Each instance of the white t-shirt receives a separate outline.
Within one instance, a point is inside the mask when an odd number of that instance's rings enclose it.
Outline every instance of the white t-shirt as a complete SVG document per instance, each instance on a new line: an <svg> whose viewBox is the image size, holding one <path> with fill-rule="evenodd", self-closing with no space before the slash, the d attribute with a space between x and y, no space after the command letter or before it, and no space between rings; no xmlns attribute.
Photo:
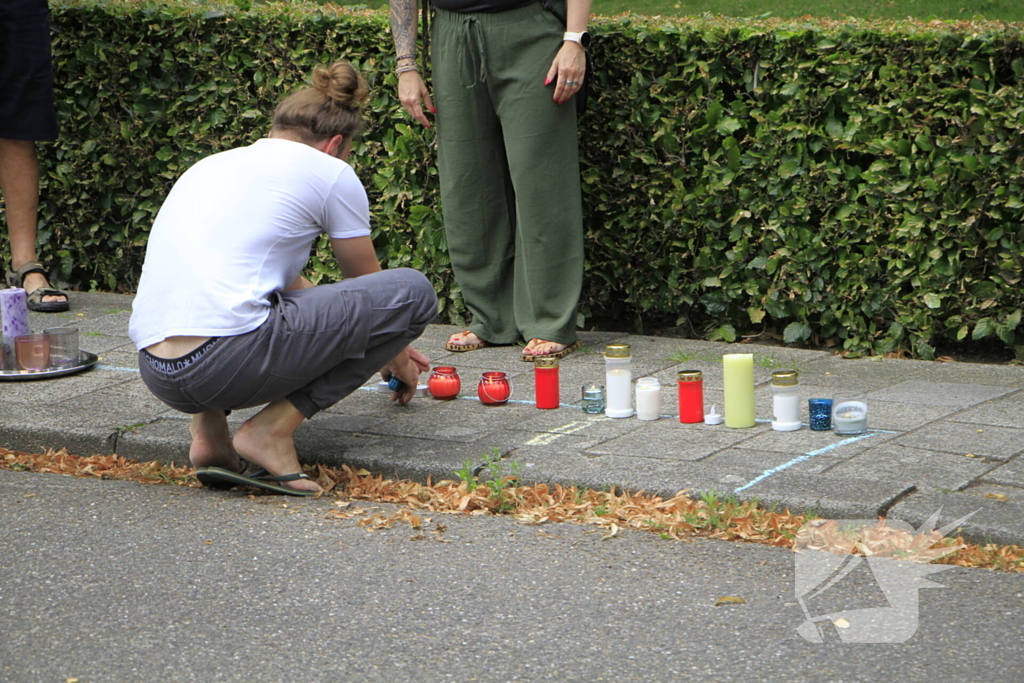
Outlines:
<svg viewBox="0 0 1024 683"><path fill-rule="evenodd" d="M145 260L129 326L130 337L139 350L174 336L235 336L258 328L269 316L269 295L290 285L305 267L313 241L324 231L332 238L350 238L370 235L367 194L351 167L345 162L302 143L281 139L262 139L250 146L218 153L201 160L185 172L171 190L152 227Z"/></svg>

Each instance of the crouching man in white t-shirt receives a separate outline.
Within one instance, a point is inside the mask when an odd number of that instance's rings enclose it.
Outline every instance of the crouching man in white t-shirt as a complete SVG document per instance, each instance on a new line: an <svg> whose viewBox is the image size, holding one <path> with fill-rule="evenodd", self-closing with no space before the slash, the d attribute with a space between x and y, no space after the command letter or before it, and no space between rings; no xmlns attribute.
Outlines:
<svg viewBox="0 0 1024 683"><path fill-rule="evenodd" d="M354 136L361 130L361 109L369 94L364 80L349 63L341 62L314 70L313 85L288 97L276 109L270 135L252 145L212 155L192 166L174 185L154 222L130 323L130 335L138 350L141 376L155 396L176 409L192 414L190 458L200 481L209 486L253 485L291 495L315 494L321 488L301 471L292 436L301 422L342 399L380 371L385 378L395 375L406 385L392 399L407 404L429 360L409 345L435 317L437 302L433 288L421 273L409 269L381 270L370 238L368 196L347 161ZM345 280L316 287L300 275L315 239L326 231ZM226 411L268 404L230 436Z"/></svg>

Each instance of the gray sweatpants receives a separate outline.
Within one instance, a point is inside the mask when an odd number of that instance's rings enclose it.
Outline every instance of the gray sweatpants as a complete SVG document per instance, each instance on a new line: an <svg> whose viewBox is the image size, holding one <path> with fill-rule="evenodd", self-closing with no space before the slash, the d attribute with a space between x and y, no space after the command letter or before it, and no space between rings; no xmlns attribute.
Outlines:
<svg viewBox="0 0 1024 683"><path fill-rule="evenodd" d="M356 390L420 335L437 314L436 294L425 276L412 269L392 269L347 280L334 284L274 294L269 318L259 328L243 335L217 338L195 362L168 371L163 367L179 365L173 361L151 362L153 357L143 350L138 357L141 375L148 388L165 404L189 414L212 409L231 410L265 404L285 397L308 419Z"/></svg>

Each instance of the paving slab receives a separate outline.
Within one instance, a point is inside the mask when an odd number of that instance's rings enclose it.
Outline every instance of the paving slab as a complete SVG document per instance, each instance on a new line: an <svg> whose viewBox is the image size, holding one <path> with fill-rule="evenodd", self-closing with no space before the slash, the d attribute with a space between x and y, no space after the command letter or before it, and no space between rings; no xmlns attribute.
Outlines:
<svg viewBox="0 0 1024 683"><path fill-rule="evenodd" d="M1013 486L1024 488L1024 461L1019 457L1012 461L1004 463L986 473L979 481L983 483Z"/></svg>
<svg viewBox="0 0 1024 683"><path fill-rule="evenodd" d="M929 490L916 492L894 505L888 512L889 517L907 522L917 530L938 510L939 514L935 528L941 528L965 516L973 514L962 526L962 534L968 540L979 543L1021 544L1020 526L1024 515L1024 503L1002 502L963 493L947 494Z"/></svg>
<svg viewBox="0 0 1024 683"><path fill-rule="evenodd" d="M879 359L844 359L825 351L588 331L579 333L585 348L560 362L560 408L540 411L534 407L533 365L519 361L521 346L495 347L463 354L448 352L443 343L462 327L431 324L416 345L435 364L453 364L464 381L461 397L448 403L420 397L401 408L377 390L377 378L300 427L294 438L304 462L363 468L391 477L451 479L464 463L480 463L497 452L505 472L515 463L525 480L606 488L613 485L670 496L683 489L729 493L766 504L841 518L869 517L886 512L921 521L942 504L944 516L976 504L986 513L965 531L971 538L1024 542L1024 367ZM30 315L33 329L72 323L81 327L81 347L102 356L96 369L63 378L26 382L0 382L0 446L31 451L63 447L83 455L117 452L126 457L182 464L188 453L188 416L166 407L151 396L138 375L137 354L127 337L131 296L73 292L71 312L63 316ZM870 408L869 433L848 439L807 429L785 433L772 431L771 372L794 368L800 373L801 416L807 422L806 399L851 390L865 391ZM614 341L629 343L633 349L633 377L656 376L662 384L662 418L651 422L586 415L580 408L580 384L604 379L603 345ZM756 426L748 429L678 423L675 374L687 368L704 372L705 411L715 403L723 413L722 354L751 353L754 357ZM485 406L475 397L479 374L489 369L508 373L515 391L505 406ZM235 429L259 410L234 410L228 422Z"/></svg>
<svg viewBox="0 0 1024 683"><path fill-rule="evenodd" d="M788 508L793 511L812 511L822 517L837 519L852 518L873 518L882 514L895 502L914 490L913 484L904 479L888 479L884 480L838 477L783 471L742 491L744 498L756 498L765 506L777 508Z"/></svg>
<svg viewBox="0 0 1024 683"><path fill-rule="evenodd" d="M969 454L1002 460L1008 460L1024 450L1024 429L1014 429L1002 427L951 422L936 423L899 436L892 440L893 444L904 445L959 455Z"/></svg>
<svg viewBox="0 0 1024 683"><path fill-rule="evenodd" d="M914 380L902 382L887 388L870 392L867 396L869 400L875 400L960 408L966 408L1011 393L1016 390L1009 387Z"/></svg>
<svg viewBox="0 0 1024 683"><path fill-rule="evenodd" d="M899 478L913 483L919 490L927 487L947 491L960 491L999 466L1000 462L934 451L894 442L865 449L838 464L827 472L831 478L848 476L875 479L886 479Z"/></svg>

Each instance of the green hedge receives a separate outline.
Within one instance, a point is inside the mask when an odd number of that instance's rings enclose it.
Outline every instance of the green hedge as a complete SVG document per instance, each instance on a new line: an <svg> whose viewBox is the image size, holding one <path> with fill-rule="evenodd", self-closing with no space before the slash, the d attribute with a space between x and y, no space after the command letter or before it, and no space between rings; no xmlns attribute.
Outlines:
<svg viewBox="0 0 1024 683"><path fill-rule="evenodd" d="M1024 46L1020 24L817 23L713 19L647 20L627 18L595 20L596 98L581 121L587 260L582 317L635 322L636 326L689 324L712 339L731 340L749 331L776 330L789 342L832 343L852 353L912 352L928 359L939 341L997 337L1011 347L1020 347L1024 234ZM44 149L43 255L67 282L85 287L131 288L138 277L149 226L169 186L187 166L207 154L254 140L266 131L269 113L283 91L301 83L315 63L347 57L366 73L373 89L371 125L353 157L374 203L375 244L389 266L407 265L426 271L439 291L444 316L457 322L464 311L446 256L438 198L432 133L410 123L395 97L394 59L385 14L270 5L245 12L206 4L52 1L62 140ZM311 267L316 277L334 277L329 260L317 257Z"/></svg>

